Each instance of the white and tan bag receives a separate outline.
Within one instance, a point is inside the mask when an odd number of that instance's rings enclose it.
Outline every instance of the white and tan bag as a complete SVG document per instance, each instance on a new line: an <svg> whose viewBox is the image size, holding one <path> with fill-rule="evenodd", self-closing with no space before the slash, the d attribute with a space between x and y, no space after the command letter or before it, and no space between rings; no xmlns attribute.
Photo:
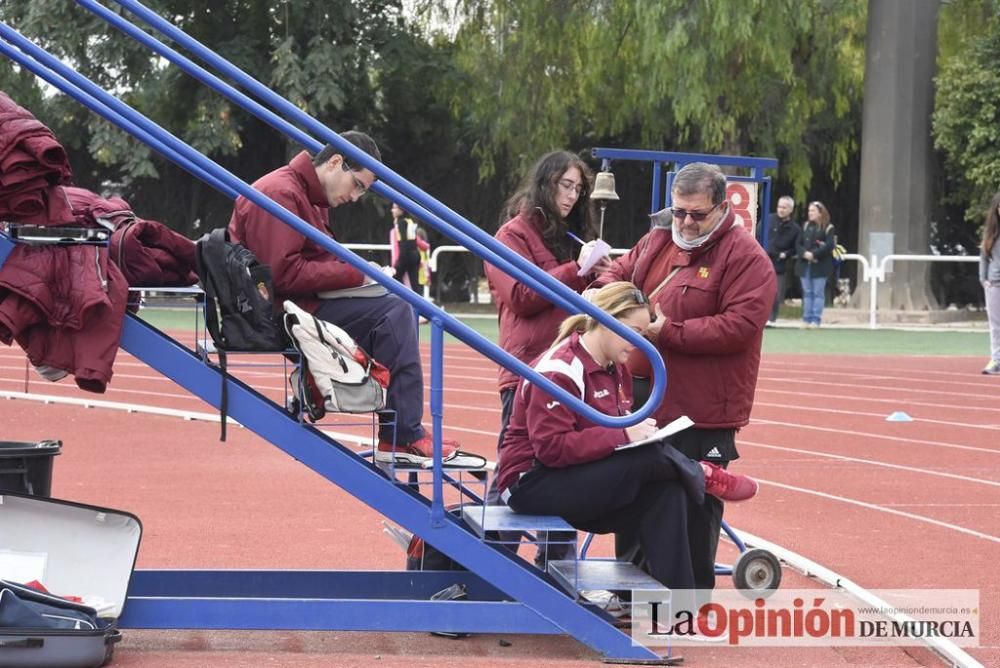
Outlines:
<svg viewBox="0 0 1000 668"><path fill-rule="evenodd" d="M292 345L300 353L300 368L292 372L290 383L297 399L312 421L320 420L326 412L359 413L378 411L385 407L386 392L390 375L388 369L373 359L342 329L331 323L321 320L286 300L284 304L284 325Z"/></svg>

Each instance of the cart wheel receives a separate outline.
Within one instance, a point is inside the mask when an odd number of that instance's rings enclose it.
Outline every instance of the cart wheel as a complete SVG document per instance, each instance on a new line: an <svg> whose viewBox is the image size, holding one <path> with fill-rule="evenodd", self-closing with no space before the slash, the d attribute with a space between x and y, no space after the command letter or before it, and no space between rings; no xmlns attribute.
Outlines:
<svg viewBox="0 0 1000 668"><path fill-rule="evenodd" d="M755 548L742 553L733 568L733 580L736 588L753 597L766 597L779 587L781 579L781 565L778 559L770 552L763 549Z"/></svg>

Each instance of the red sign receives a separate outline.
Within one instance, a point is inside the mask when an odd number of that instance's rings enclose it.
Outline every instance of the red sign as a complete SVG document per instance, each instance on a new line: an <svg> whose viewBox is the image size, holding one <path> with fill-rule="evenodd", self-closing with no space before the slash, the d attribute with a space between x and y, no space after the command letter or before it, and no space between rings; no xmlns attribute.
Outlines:
<svg viewBox="0 0 1000 668"><path fill-rule="evenodd" d="M758 184L754 182L739 182L727 182L727 198L733 211L749 232L753 235L758 219Z"/></svg>

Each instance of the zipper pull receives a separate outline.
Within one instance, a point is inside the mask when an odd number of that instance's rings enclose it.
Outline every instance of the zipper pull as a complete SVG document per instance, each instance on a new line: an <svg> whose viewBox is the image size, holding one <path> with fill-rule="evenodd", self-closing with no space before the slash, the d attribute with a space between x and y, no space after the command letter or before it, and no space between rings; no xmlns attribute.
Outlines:
<svg viewBox="0 0 1000 668"><path fill-rule="evenodd" d="M95 252L95 266L98 278L100 279L101 287L103 291L107 292L108 286L108 282L101 270L100 257L100 248L95 246L94 248Z"/></svg>

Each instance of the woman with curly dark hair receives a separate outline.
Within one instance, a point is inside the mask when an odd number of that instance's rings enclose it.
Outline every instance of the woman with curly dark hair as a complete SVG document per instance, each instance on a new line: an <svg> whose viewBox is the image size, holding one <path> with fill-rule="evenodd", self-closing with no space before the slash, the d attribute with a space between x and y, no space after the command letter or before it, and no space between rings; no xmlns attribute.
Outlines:
<svg viewBox="0 0 1000 668"><path fill-rule="evenodd" d="M605 259L586 274L580 276L581 266L586 260L592 247L589 242L596 238L596 227L589 195L593 182L593 173L582 159L568 151L555 151L541 157L506 204L496 239L574 291L582 292L598 273L610 263ZM550 347L558 332L560 324L568 315L522 281L487 263L484 270L498 311L500 347L527 365ZM511 413L515 391L520 377L502 366L499 370L499 390L502 409L498 445L498 454ZM491 501L496 501L495 484L488 495Z"/></svg>

